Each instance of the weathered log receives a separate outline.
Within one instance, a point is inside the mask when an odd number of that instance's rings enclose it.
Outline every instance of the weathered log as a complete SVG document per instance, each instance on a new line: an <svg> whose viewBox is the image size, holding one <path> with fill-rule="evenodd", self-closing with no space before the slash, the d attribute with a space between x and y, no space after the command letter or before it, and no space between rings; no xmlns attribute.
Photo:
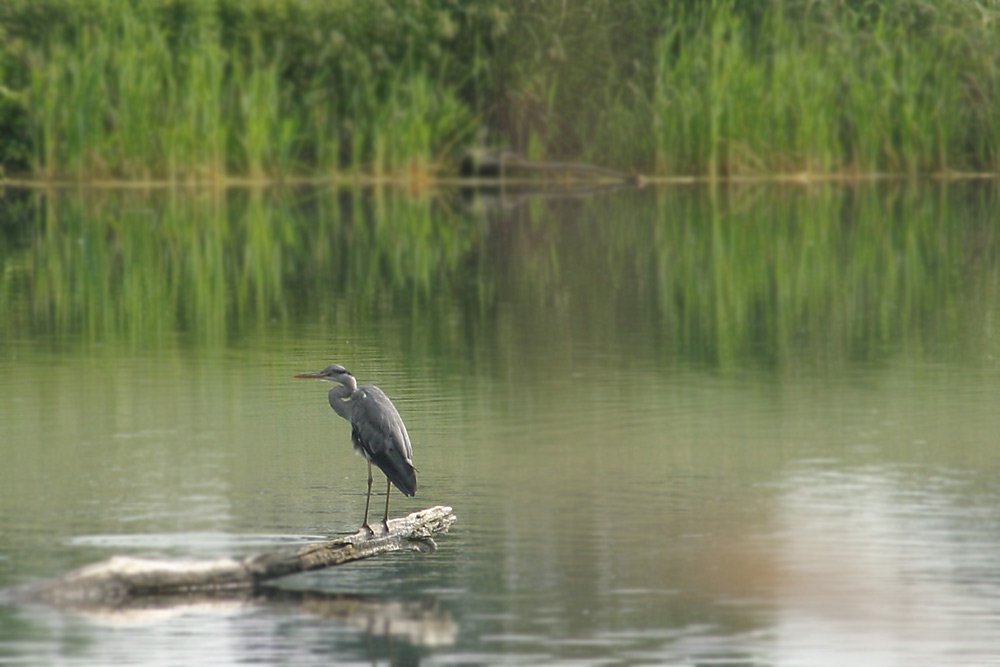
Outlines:
<svg viewBox="0 0 1000 667"><path fill-rule="evenodd" d="M524 157L514 152L505 150L495 151L483 149L472 149L465 154L460 165L460 172L465 177L509 179L533 179L569 183L590 181L638 184L637 177L620 171L588 163L532 160Z"/></svg>
<svg viewBox="0 0 1000 667"><path fill-rule="evenodd" d="M145 596L170 596L194 594L220 594L250 590L267 581L298 573L325 568L400 550L433 551L437 547L431 536L447 532L456 519L451 507L437 506L389 521L389 533L382 534L379 527L373 536L363 529L354 534L304 546L295 550L204 561L182 560L162 560L120 556L76 570L56 579L27 589L18 596L67 606L107 605L124 602Z"/></svg>

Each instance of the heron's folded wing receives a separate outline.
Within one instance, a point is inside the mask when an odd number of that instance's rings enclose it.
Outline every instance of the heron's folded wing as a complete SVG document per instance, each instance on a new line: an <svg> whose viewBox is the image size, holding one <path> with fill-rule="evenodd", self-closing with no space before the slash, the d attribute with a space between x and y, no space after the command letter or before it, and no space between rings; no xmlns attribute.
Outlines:
<svg viewBox="0 0 1000 667"><path fill-rule="evenodd" d="M372 463L376 464L405 495L414 495L416 488L416 476L412 461L412 448L403 420L390 400L378 387L362 386L352 397L352 438L355 444Z"/></svg>

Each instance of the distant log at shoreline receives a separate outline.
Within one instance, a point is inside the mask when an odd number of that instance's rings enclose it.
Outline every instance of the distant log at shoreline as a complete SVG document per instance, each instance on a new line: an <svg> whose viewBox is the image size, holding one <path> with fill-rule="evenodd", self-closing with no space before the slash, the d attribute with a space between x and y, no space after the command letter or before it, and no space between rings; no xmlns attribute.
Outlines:
<svg viewBox="0 0 1000 667"><path fill-rule="evenodd" d="M621 183L639 185L641 179L637 176L612 169L587 163L558 161L541 161L531 160L511 151L470 150L461 161L460 172L463 177L471 178L524 179L535 179L553 182L602 182Z"/></svg>

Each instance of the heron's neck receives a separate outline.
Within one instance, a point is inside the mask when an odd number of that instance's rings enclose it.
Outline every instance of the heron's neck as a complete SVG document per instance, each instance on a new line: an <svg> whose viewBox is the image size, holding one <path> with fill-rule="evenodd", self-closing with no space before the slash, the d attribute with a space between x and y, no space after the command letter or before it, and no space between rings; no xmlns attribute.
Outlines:
<svg viewBox="0 0 1000 667"><path fill-rule="evenodd" d="M356 382L352 377L347 385L337 385L330 390L328 396L330 405L337 414L346 419L350 420L351 405L348 399L357 388Z"/></svg>

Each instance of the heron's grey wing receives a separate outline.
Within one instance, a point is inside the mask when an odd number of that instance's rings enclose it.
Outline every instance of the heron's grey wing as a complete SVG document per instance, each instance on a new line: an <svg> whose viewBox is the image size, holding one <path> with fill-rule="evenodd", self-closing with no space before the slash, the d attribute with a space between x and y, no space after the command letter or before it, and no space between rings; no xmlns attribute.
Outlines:
<svg viewBox="0 0 1000 667"><path fill-rule="evenodd" d="M356 447L373 463L382 470L393 484L406 495L414 495L416 488L416 474L412 461L412 448L409 437L401 417L389 398L379 388L369 385L363 385L351 396L352 412L351 419L353 440Z"/></svg>

